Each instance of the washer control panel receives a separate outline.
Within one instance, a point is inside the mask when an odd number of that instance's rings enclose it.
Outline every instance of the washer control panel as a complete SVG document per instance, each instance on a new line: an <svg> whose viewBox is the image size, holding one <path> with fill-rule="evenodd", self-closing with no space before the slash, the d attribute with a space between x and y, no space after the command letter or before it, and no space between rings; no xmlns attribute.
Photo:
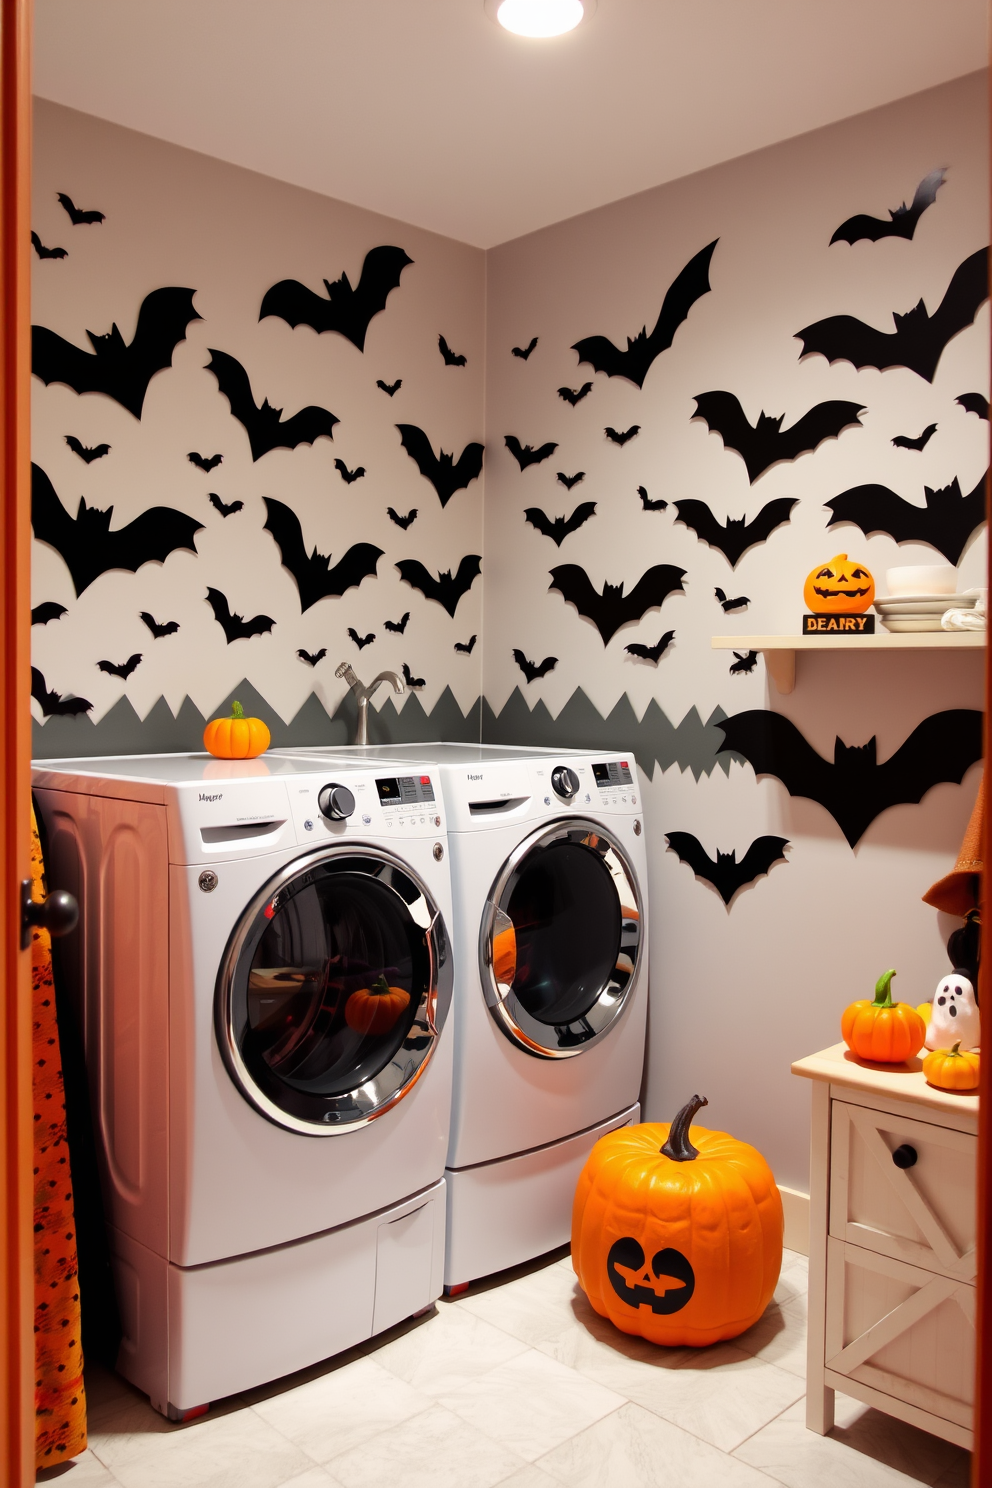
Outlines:
<svg viewBox="0 0 992 1488"><path fill-rule="evenodd" d="M572 756L567 762L551 760L533 766L535 814L547 814L549 810L559 813L565 808L580 814L591 809L626 814L638 814L641 808L635 762L632 756L618 756L598 760L594 757Z"/></svg>
<svg viewBox="0 0 992 1488"><path fill-rule="evenodd" d="M342 770L330 764L319 776L298 778L287 783L298 843L314 846L322 841L347 836L436 836L444 827L439 785L431 773L417 771L401 776L373 771Z"/></svg>
<svg viewBox="0 0 992 1488"><path fill-rule="evenodd" d="M399 776L376 776L375 785L386 831L394 830L399 834L412 832L437 831L439 813L434 784L430 773L418 773Z"/></svg>

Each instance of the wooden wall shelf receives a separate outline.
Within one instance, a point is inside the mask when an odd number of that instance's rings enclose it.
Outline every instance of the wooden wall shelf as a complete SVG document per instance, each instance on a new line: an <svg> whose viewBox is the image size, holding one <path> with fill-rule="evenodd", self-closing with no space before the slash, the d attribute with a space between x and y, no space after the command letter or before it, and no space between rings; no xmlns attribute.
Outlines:
<svg viewBox="0 0 992 1488"><path fill-rule="evenodd" d="M892 633L883 631L874 635L843 637L820 635L759 635L713 636L711 643L713 649L745 651L754 650L762 654L769 675L780 694L792 693L795 685L797 653L820 651L848 651L957 650L982 651L986 646L987 632L942 631L911 633Z"/></svg>

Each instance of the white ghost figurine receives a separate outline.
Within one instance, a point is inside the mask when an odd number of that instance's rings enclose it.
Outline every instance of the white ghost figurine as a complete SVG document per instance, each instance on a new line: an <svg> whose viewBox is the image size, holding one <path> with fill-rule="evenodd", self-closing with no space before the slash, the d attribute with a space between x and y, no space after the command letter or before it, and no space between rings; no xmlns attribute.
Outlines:
<svg viewBox="0 0 992 1488"><path fill-rule="evenodd" d="M955 970L940 981L933 996L931 1017L928 1024L925 1045L928 1050L951 1048L959 1040L962 1049L968 1052L980 1048L980 1014L972 984L964 972Z"/></svg>

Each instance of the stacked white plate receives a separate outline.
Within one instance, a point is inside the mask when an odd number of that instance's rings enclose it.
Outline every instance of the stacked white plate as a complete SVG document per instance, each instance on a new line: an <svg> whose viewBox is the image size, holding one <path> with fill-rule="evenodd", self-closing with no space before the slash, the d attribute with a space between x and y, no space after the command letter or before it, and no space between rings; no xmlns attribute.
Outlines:
<svg viewBox="0 0 992 1488"><path fill-rule="evenodd" d="M943 615L951 608L969 609L975 605L977 596L973 594L911 594L887 598L875 596L874 607L884 627L891 632L902 633L940 631Z"/></svg>

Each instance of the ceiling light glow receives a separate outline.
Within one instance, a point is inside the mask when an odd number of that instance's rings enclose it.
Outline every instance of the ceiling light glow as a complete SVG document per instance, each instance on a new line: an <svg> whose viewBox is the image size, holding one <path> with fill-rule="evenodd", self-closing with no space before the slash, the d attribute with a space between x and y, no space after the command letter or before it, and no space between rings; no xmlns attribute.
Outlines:
<svg viewBox="0 0 992 1488"><path fill-rule="evenodd" d="M506 29L518 35L534 38L546 38L565 34L580 24L585 17L586 7L581 0L502 0L496 11L498 22Z"/></svg>

